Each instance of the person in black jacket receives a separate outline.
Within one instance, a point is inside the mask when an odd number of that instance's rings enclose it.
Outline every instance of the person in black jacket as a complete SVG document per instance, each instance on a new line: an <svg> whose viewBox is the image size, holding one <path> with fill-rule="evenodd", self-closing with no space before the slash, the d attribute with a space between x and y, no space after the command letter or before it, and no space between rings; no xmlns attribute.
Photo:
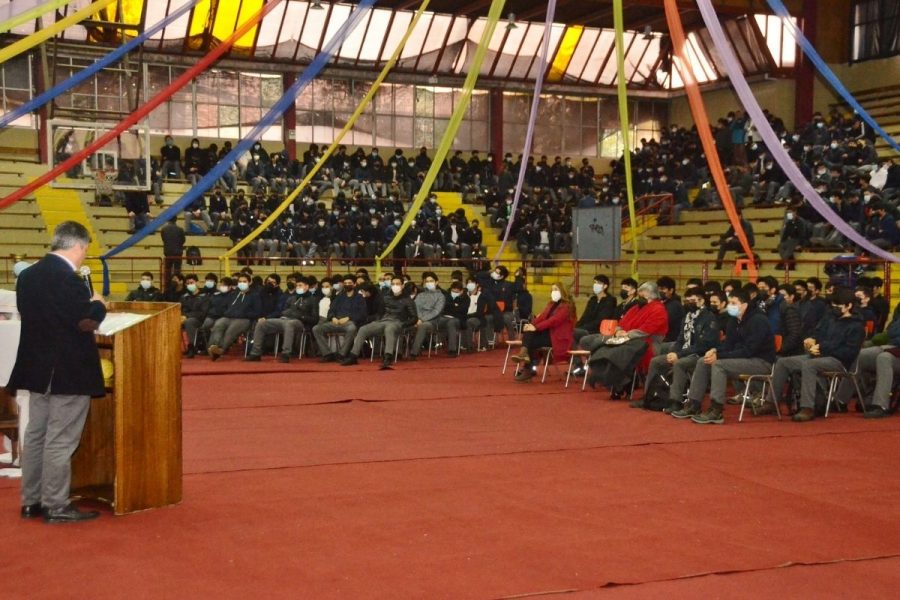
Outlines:
<svg viewBox="0 0 900 600"><path fill-rule="evenodd" d="M206 316L200 329L205 334L208 336L213 326L217 320L223 316L230 303L230 296L236 282L230 277L223 277L217 284L215 291L209 295L209 303Z"/></svg>
<svg viewBox="0 0 900 600"><path fill-rule="evenodd" d="M671 342L675 340L682 327L682 322L684 315L684 307L680 297L675 291L676 285L674 279L668 276L664 276L657 279L657 284L661 299L666 309L668 316L668 332L664 340L666 342Z"/></svg>
<svg viewBox="0 0 900 600"><path fill-rule="evenodd" d="M302 276L297 279L296 285L292 293L283 295L283 300L279 305L280 309L278 314L274 316L270 314L258 319L253 334L253 346L251 352L244 360L249 361L261 361L265 339L267 335L277 334L282 336L281 347L278 360L283 363L288 363L295 344L295 337L298 332L311 330L318 322L318 299L309 292L309 281L307 277Z"/></svg>
<svg viewBox="0 0 900 600"><path fill-rule="evenodd" d="M708 350L695 366L688 393L688 402L683 410L686 414L676 411L673 416L683 418L690 417L697 424L724 424L723 410L728 380L735 378L740 374L768 374L775 359L774 337L765 315L751 303L748 293L740 288L732 291L725 310L730 317L724 341L719 347ZM707 411L698 413L708 387L712 403Z"/></svg>
<svg viewBox="0 0 900 600"><path fill-rule="evenodd" d="M252 321L261 315L261 303L259 294L250 290L250 276L242 273L238 276L237 290L232 291L228 296L229 304L221 318L217 319L212 328L207 351L213 361L221 357L241 334L248 332Z"/></svg>
<svg viewBox="0 0 900 600"><path fill-rule="evenodd" d="M821 290L821 282L815 277L808 280L796 280L793 284L796 296L796 303L801 319L802 334L805 338L812 337L819 324L828 311L827 303L817 295Z"/></svg>
<svg viewBox="0 0 900 600"><path fill-rule="evenodd" d="M459 348L458 343L463 335L461 331L467 329L467 320L470 303L468 296L461 281L453 281L447 294L439 324L437 329L446 331L447 336L448 356L456 356Z"/></svg>
<svg viewBox="0 0 900 600"><path fill-rule="evenodd" d="M784 299L777 305L780 313L780 335L782 336L781 347L778 352L778 356L794 356L803 352L803 345L802 324L799 312L794 302L794 291L791 285L783 284L778 287L778 292Z"/></svg>
<svg viewBox="0 0 900 600"><path fill-rule="evenodd" d="M165 179L172 177L180 178L182 173L181 164L181 151L179 147L174 144L174 139L170 136L166 136L164 140L164 145L160 151L160 159L162 163L162 177Z"/></svg>
<svg viewBox="0 0 900 600"><path fill-rule="evenodd" d="M578 348L579 341L586 336L598 334L603 320L616 320L616 299L608 293L609 281L607 275L599 274L593 277L592 295L589 299L581 317L576 324L573 332L574 348ZM573 374L579 375L584 371L579 359L573 370Z"/></svg>
<svg viewBox="0 0 900 600"><path fill-rule="evenodd" d="M187 335L188 346L184 355L188 358L193 358L196 353L195 341L198 332L206 318L212 296L202 292L198 285L198 275L189 273L185 278L186 284L186 291L181 298L182 328Z"/></svg>
<svg viewBox="0 0 900 600"><path fill-rule="evenodd" d="M186 240L185 232L181 227L177 225L176 218L172 218L167 224L160 229L160 233L163 244L164 266L164 272L163 281L169 281L172 273L181 271L182 261Z"/></svg>
<svg viewBox="0 0 900 600"><path fill-rule="evenodd" d="M736 235L734 227L730 225L726 232L720 236L720 239L713 244L719 246L715 267L716 270L721 269L725 254L730 250L742 252L743 247ZM755 240L752 226L750 222L744 219L740 208L737 208L738 214L740 220L740 224L746 237L751 251L755 244Z"/></svg>
<svg viewBox="0 0 900 600"><path fill-rule="evenodd" d="M129 293L126 298L127 302L137 301L142 302L159 302L164 300L162 292L153 285L153 273L146 271L141 274L140 285Z"/></svg>
<svg viewBox="0 0 900 600"><path fill-rule="evenodd" d="M359 328L365 323L367 316L367 306L364 298L355 291L355 276L348 274L342 277L341 286L341 293L336 293L331 301L326 321L318 324L312 330L322 357L319 362L331 362L348 355ZM343 335L343 340L337 353L329 350L328 335ZM334 282L336 291L338 282Z"/></svg>
<svg viewBox="0 0 900 600"><path fill-rule="evenodd" d="M132 233L145 227L151 218L147 193L143 191L126 191L124 195L125 208L128 216L128 232Z"/></svg>
<svg viewBox="0 0 900 600"><path fill-rule="evenodd" d="M625 313L627 313L639 300L637 293L638 285L637 281L630 277L622 279L619 295L622 301L616 308L615 317L616 320L621 320Z"/></svg>
<svg viewBox="0 0 900 600"><path fill-rule="evenodd" d="M772 385L772 402L781 402L784 388L791 374L799 372L801 376L800 409L793 417L794 422L807 422L815 419L815 406L817 382L819 376L823 371L850 370L857 358L865 338L865 328L862 318L853 309L854 296L852 291L846 288L836 288L831 298L831 314L821 320L814 336L806 339L802 342L807 353L797 356L779 358L775 366Z"/></svg>
<svg viewBox="0 0 900 600"><path fill-rule="evenodd" d="M191 146L185 151L183 167L188 179L192 185L195 185L200 179L209 169L207 162L207 151L200 148L199 139L195 138L191 141Z"/></svg>
<svg viewBox="0 0 900 600"><path fill-rule="evenodd" d="M105 387L94 332L106 316L106 303L99 294L92 294L79 272L91 241L89 231L78 222L64 221L56 227L53 234L50 253L21 273L16 283L16 299L21 318L21 332L16 359L8 384L10 390L28 390L30 418L25 436L22 460L22 518L44 517L45 521L55 523L80 521L97 517L98 512L81 512L69 503L71 476L71 457L79 444L90 405L90 398L105 396Z"/></svg>
<svg viewBox="0 0 900 600"><path fill-rule="evenodd" d="M390 369L393 359L398 338L403 329L414 326L418 319L416 307L412 299L404 293L403 282L400 277L394 276L391 280L391 294L384 296L384 312L381 319L367 324L360 328L356 336L351 352L341 362L342 367L357 364L363 345L365 341L376 336L385 336L382 370Z"/></svg>

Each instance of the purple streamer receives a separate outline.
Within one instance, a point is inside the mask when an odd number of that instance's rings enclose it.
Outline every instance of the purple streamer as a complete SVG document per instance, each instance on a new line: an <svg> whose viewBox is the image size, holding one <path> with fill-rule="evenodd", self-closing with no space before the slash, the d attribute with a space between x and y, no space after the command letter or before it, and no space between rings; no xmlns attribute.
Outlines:
<svg viewBox="0 0 900 600"><path fill-rule="evenodd" d="M789 156L763 113L744 76L739 63L722 29L714 8L709 0L697 0L702 17L725 67L732 85L746 111L749 115L773 157L793 184L814 209L843 235L865 250L888 261L900 262L895 255L872 244L849 225L822 199Z"/></svg>
<svg viewBox="0 0 900 600"><path fill-rule="evenodd" d="M556 6L556 0L548 0L540 59L540 66L538 75L536 79L535 89L528 124L519 172L509 219L499 248L493 260L494 266L498 263L501 255L507 244L515 218L522 191L529 156L531 152L534 133L542 86L548 64L549 46Z"/></svg>

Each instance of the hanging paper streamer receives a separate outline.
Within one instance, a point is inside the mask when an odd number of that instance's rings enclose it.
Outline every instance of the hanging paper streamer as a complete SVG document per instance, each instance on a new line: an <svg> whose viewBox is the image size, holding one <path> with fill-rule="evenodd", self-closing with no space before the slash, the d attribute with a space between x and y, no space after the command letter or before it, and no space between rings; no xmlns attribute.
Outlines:
<svg viewBox="0 0 900 600"><path fill-rule="evenodd" d="M750 260L749 275L752 281L756 279L757 271L753 252L743 228L726 179L711 131L709 120L693 70L684 50L686 41L676 0L664 0L664 4L668 26L674 49L674 61L684 83L691 110L715 185L727 215L744 252Z"/></svg>
<svg viewBox="0 0 900 600"><path fill-rule="evenodd" d="M804 53L833 88L854 110L867 124L896 150L900 153L900 144L878 124L858 102L852 94L842 83L821 57L793 20L783 3L779 0L767 0L770 7L781 18L784 25L791 33Z"/></svg>
<svg viewBox="0 0 900 600"><path fill-rule="evenodd" d="M897 257L891 253L875 246L843 220L815 191L786 151L763 113L744 76L739 63L722 29L710 0L698 0L698 5L707 28L723 63L732 85L746 111L750 116L773 158L811 206L837 230L861 248L888 261L897 262Z"/></svg>
<svg viewBox="0 0 900 600"><path fill-rule="evenodd" d="M116 138L124 131L137 123L210 66L231 48L233 44L251 29L281 2L281 0L271 0L260 10L239 26L233 34L181 75L167 87L145 104L95 141L42 175L0 200L0 210L23 198L35 190L50 182L63 173L79 164L85 159Z"/></svg>
<svg viewBox="0 0 900 600"><path fill-rule="evenodd" d="M549 0L547 8L541 51L539 58L540 64L535 86L526 133L521 163L509 219L500 245L493 262L497 265L510 236L521 195L528 163L527 158L530 154L532 149L533 137L540 101L540 95L547 66L551 33L556 7L556 0Z"/></svg>
<svg viewBox="0 0 900 600"><path fill-rule="evenodd" d="M140 35L71 77L22 105L0 117L0 129L4 128L17 119L29 113L90 78L98 72L116 62L174 21L192 9L201 0L190 0L189 2L171 13L166 18L147 29Z"/></svg>
<svg viewBox="0 0 900 600"><path fill-rule="evenodd" d="M114 256L131 247L155 231L169 220L176 217L182 212L223 176L233 163L243 154L248 151L267 129L273 125L291 106L299 95L328 63L350 34L369 12L376 0L362 0L334 35L290 88L234 148L227 154L181 198L163 211L142 229L111 250L100 257L104 268L103 287L104 295L108 295L109 281L107 259Z"/></svg>
<svg viewBox="0 0 900 600"><path fill-rule="evenodd" d="M288 209L300 194L310 183L332 155L336 151L345 135L352 129L355 123L369 104L382 83L399 58L408 40L431 0L424 0L415 14L407 29L393 53L361 102L332 143L321 157L297 186L285 199L254 231L225 253L219 258L223 263L223 270L226 275L231 275L229 259L251 242L259 237L284 211Z"/></svg>
<svg viewBox="0 0 900 600"><path fill-rule="evenodd" d="M75 0L52 0L52 1L40 4L17 14L13 14L17 7L15 3L11 3L0 9L0 18L5 19L0 25L0 33L4 33L12 29L29 21L34 20L46 13L71 3ZM24 4L23 1L18 4Z"/></svg>
<svg viewBox="0 0 900 600"><path fill-rule="evenodd" d="M34 33L0 50L0 64L36 46L66 29L90 17L115 1L116 0L98 0L92 4L56 22L48 28L38 30Z"/></svg>
<svg viewBox="0 0 900 600"><path fill-rule="evenodd" d="M617 83L618 105L624 149L623 155L626 184L626 191L630 221L632 248L632 276L638 280L639 241L633 189L633 181L631 163L630 125L628 114L627 85L627 79L625 74L624 55L625 55L623 5L622 0L613 0L616 57L617 61Z"/></svg>
<svg viewBox="0 0 900 600"><path fill-rule="evenodd" d="M381 275L381 261L392 253L397 244L402 240L429 193L436 177L441 168L453 142L455 135L466 112L489 45L505 4L505 0L493 0L491 4L483 32L468 71L458 103L455 107L447 126L447 128L424 179L422 185L397 233L382 253L376 257L376 274Z"/></svg>

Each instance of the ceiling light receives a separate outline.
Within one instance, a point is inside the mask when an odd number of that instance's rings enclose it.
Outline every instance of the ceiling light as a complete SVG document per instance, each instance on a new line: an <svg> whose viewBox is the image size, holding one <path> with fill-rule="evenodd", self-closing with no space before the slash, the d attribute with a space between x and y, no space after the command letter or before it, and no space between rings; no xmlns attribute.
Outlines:
<svg viewBox="0 0 900 600"><path fill-rule="evenodd" d="M654 36L650 25L645 25L643 29L643 39L646 40L653 40Z"/></svg>
<svg viewBox="0 0 900 600"><path fill-rule="evenodd" d="M517 28L516 22L516 18L514 13L510 12L508 15L508 22L506 26L507 31L508 30L512 30Z"/></svg>
<svg viewBox="0 0 900 600"><path fill-rule="evenodd" d="M321 3L321 0L314 0L311 7L309 8L312 10L323 10L323 7Z"/></svg>

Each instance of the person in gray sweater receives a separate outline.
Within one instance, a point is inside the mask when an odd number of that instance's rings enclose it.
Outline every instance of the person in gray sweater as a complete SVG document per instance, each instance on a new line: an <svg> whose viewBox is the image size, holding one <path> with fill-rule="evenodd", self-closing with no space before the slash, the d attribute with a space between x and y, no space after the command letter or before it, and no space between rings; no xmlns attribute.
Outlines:
<svg viewBox="0 0 900 600"><path fill-rule="evenodd" d="M426 271L423 275L423 286L415 297L415 301L418 317L416 325L416 333L410 355L410 360L415 360L420 353L422 345L427 337L438 330L438 325L445 306L446 297L443 291L439 289L437 276L434 272Z"/></svg>

